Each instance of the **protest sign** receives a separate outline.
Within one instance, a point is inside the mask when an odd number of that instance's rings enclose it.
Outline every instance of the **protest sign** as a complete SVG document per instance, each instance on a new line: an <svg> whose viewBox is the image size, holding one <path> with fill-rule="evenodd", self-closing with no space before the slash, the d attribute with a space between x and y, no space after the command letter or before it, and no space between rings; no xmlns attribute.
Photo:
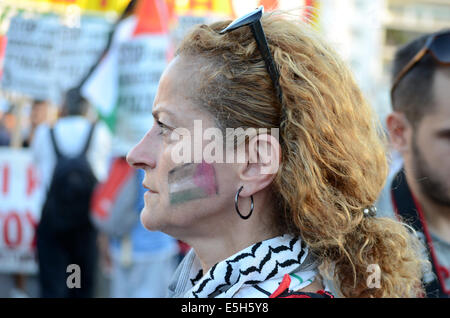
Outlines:
<svg viewBox="0 0 450 318"><path fill-rule="evenodd" d="M170 40L167 23L168 14L163 0L144 0L138 4L137 16L130 16L119 23L113 38L110 50L83 87L82 92L97 108L101 115L109 118L108 122L114 133L113 152L115 156L125 155L144 135L153 124L152 107L156 93L160 76L167 65L168 55L170 48Z"/></svg>
<svg viewBox="0 0 450 318"><path fill-rule="evenodd" d="M22 150L0 147L0 272L5 273L26 273L31 274L37 272L37 264L35 256L36 238L36 227L39 221L44 194L43 188L41 184L29 150Z"/></svg>
<svg viewBox="0 0 450 318"><path fill-rule="evenodd" d="M66 90L77 85L100 55L105 45L110 31L112 27L112 23L102 17L88 16L81 16L79 27L70 27L63 25L59 17L51 14L37 15L29 18L19 15L12 18L7 34L7 41L1 86L3 90L18 93L34 99L51 100L56 104L60 104Z"/></svg>
<svg viewBox="0 0 450 318"><path fill-rule="evenodd" d="M199 1L189 0L181 2L175 1L173 5L173 10L176 17L175 22L171 28L171 36L176 46L178 44L189 30L196 25L203 24L209 24L218 20L231 19L234 17L233 8L233 2L230 0L225 1L213 0ZM248 1L238 1L243 3Z"/></svg>
<svg viewBox="0 0 450 318"><path fill-rule="evenodd" d="M55 45L59 24L58 20L56 16L47 16L40 19L27 19L21 16L17 16L11 19L9 28L7 34L7 42L3 68L3 73L1 85L3 90L15 92L37 99L46 99L50 97L52 85L54 81L53 74L54 67Z"/></svg>
<svg viewBox="0 0 450 318"><path fill-rule="evenodd" d="M132 34L137 22L134 16L131 16L126 18L118 23L112 40L111 46L106 55L100 62L91 75L86 81L82 88L82 95L86 98L95 106L100 114L105 117L113 117L113 112L116 105L118 93L118 55L121 44L127 41L131 38ZM109 123L111 128L113 129L113 124Z"/></svg>
<svg viewBox="0 0 450 318"><path fill-rule="evenodd" d="M98 17L88 16L81 17L81 24L79 28L72 28L65 26L60 26L59 29L55 55L56 56L54 73L55 83L51 100L59 101L63 93L74 86L79 84L81 80L98 59L104 50L112 24L106 20Z"/></svg>
<svg viewBox="0 0 450 318"><path fill-rule="evenodd" d="M153 124L152 108L158 85L159 79L167 64L167 53L169 46L169 39L168 35L143 35L131 39L121 45L118 54L118 85L119 91L117 105L117 113L115 131L116 140L115 147L121 149L125 153L144 136L147 131Z"/></svg>

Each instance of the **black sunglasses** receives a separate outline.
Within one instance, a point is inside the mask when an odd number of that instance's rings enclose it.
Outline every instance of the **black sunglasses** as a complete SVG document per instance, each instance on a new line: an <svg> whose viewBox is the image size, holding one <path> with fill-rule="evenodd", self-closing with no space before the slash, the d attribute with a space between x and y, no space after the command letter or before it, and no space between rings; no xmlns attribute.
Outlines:
<svg viewBox="0 0 450 318"><path fill-rule="evenodd" d="M450 65L450 31L445 31L443 32L437 33L429 36L427 39L425 44L415 55L402 69L395 78L391 90L391 100L393 101L394 92L403 77L422 59L428 53L440 64L446 65Z"/></svg>
<svg viewBox="0 0 450 318"><path fill-rule="evenodd" d="M273 59L268 45L267 40L260 21L265 7L261 6L253 11L235 20L231 23L224 29L219 32L220 34L224 34L232 31L244 26L249 26L253 34L257 44L259 50L262 56L266 66L266 68L270 76L272 81L280 103L282 103L282 93L281 88L279 84L279 79L280 75Z"/></svg>

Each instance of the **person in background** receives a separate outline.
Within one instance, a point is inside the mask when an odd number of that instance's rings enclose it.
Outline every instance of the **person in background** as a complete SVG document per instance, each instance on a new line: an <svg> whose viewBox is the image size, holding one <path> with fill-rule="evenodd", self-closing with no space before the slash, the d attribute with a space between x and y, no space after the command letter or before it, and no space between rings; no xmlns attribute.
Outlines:
<svg viewBox="0 0 450 318"><path fill-rule="evenodd" d="M4 118L3 114L0 114L0 146L9 146L10 142L10 136L9 132L6 128L4 122Z"/></svg>
<svg viewBox="0 0 450 318"><path fill-rule="evenodd" d="M32 297L37 295L37 282L35 275L26 275L22 273L16 273L12 274L6 273L0 273L0 297L25 298ZM5 147L10 146L11 140L11 133L16 123L12 110L12 106L6 99L0 99L0 147Z"/></svg>
<svg viewBox="0 0 450 318"><path fill-rule="evenodd" d="M393 112L388 116L386 121L391 143L402 157L403 165L389 178L377 204L379 211L392 217L396 216L408 222L417 232L426 244L426 254L432 264L432 272L428 272L424 277L428 297L450 297L450 291L450 29L441 32L424 35L406 44L397 51L393 63L391 98Z"/></svg>
<svg viewBox="0 0 450 318"><path fill-rule="evenodd" d="M4 112L0 114L0 146L10 146L12 137L12 133L15 125L16 125L16 119L12 111L12 107L11 107Z"/></svg>
<svg viewBox="0 0 450 318"><path fill-rule="evenodd" d="M161 232L147 231L139 220L139 215L144 206L143 195L146 190L142 184L144 175L142 171L135 170L132 178L135 183L135 187L138 191L128 194L134 197L133 204L127 209L127 213L135 213L137 221L130 231L121 238L111 238L110 243L111 271L111 297L118 298L160 298L166 296L170 280L177 266L178 245L175 239Z"/></svg>
<svg viewBox="0 0 450 318"><path fill-rule="evenodd" d="M89 193L81 197L83 202L72 198L74 187L81 192L92 183L104 180L107 176L111 145L111 136L105 124L101 122L94 124L92 119L88 118L90 104L81 96L78 87L67 91L61 113L61 118L51 127L45 124L38 127L32 142L32 151L41 181L48 190L40 221L37 230L37 243L41 297L92 297L94 289L95 271L97 263L96 230L88 221ZM66 164L65 171L67 178L62 178L61 182L65 182L73 188L55 186L55 176L62 173L60 162L64 159L66 163L83 153L87 167L91 176L88 180L72 174L71 167ZM79 265L81 275L81 288L71 288L67 285L68 271L71 264ZM76 217L72 215L62 216L75 205L85 206L87 211L74 211L85 214ZM59 230L64 227L70 226L69 221L77 222L82 217L86 222L72 231ZM60 207L62 196L67 202L65 207ZM80 161L72 161L73 166Z"/></svg>
<svg viewBox="0 0 450 318"><path fill-rule="evenodd" d="M45 123L48 118L48 111L49 105L47 101L41 100L34 100L31 105L30 120L30 125L29 130L26 136L23 141L23 147L29 147L31 144L37 127L41 124Z"/></svg>
<svg viewBox="0 0 450 318"><path fill-rule="evenodd" d="M6 111L7 113L9 107L9 103L6 100L0 99L0 146L9 146L10 142L10 134L6 126Z"/></svg>
<svg viewBox="0 0 450 318"><path fill-rule="evenodd" d="M109 296L116 298L138 298L165 297L167 292L170 279L178 263L178 245L175 239L161 232L149 231L139 222L141 212L144 206L143 194L146 190L143 186L143 172L128 166L125 155L137 141L131 134L124 133L123 130L116 130L113 137L112 158L107 180L97 186L91 204L91 214L93 222L99 231L100 263L100 269L109 279ZM116 121L116 125L121 125L122 118L118 117Z"/></svg>

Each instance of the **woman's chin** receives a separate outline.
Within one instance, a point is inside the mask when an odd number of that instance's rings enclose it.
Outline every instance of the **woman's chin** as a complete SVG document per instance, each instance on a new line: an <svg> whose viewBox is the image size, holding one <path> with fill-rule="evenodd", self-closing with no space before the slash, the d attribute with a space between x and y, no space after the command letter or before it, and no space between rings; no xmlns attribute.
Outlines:
<svg viewBox="0 0 450 318"><path fill-rule="evenodd" d="M159 231L162 229L159 225L160 222L157 222L157 217L155 211L152 212L146 205L141 212L140 217L141 222L144 227L145 228L150 231Z"/></svg>

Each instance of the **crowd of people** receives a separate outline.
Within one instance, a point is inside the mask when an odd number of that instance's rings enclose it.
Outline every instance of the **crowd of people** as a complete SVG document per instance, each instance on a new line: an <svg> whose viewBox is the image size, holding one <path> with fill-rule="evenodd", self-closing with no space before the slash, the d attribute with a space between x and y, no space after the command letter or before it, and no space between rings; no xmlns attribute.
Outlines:
<svg viewBox="0 0 450 318"><path fill-rule="evenodd" d="M258 9L240 19L195 27L186 35L161 78L153 107L154 124L137 144L126 150L115 151L113 137L104 123L96 118L89 102L82 96L80 87L67 91L58 120L51 125L44 122L46 102L36 101L33 105L31 128L23 146L30 146L47 193L37 231L40 297L96 297L95 286L99 268L109 273L111 280L110 297L403 297L449 297L450 290L450 30L423 35L397 50L392 67L391 113L386 118L386 134L344 61L308 25L283 18L276 14L264 14ZM234 149L242 151L248 160L229 163L192 160L180 163L173 161L173 153L181 139L172 136L194 131L194 120L203 123L203 130L216 127L226 136L227 129L250 128L278 128L279 134L277 139L266 132L251 134L233 144ZM81 267L81 288L67 288L67 267L71 263ZM211 141L202 140L191 147L204 150ZM389 142L399 161L391 161L394 155L387 152ZM185 254L180 249L182 241L191 248ZM269 174L265 172L275 162L279 168ZM215 139L216 151L224 144Z"/></svg>

